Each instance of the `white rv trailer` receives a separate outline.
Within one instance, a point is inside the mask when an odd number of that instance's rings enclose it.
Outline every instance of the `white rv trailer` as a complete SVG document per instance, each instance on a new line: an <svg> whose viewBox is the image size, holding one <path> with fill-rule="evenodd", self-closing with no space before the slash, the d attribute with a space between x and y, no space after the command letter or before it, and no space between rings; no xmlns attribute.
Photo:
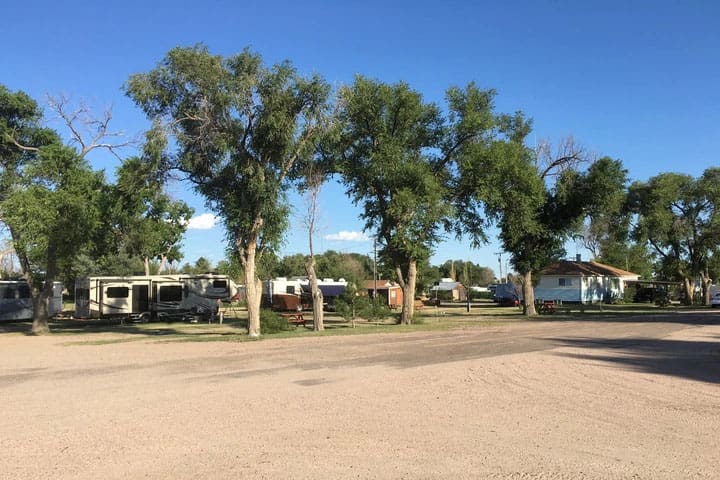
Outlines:
<svg viewBox="0 0 720 480"><path fill-rule="evenodd" d="M33 318L33 301L31 291L26 281L0 281L0 320L29 320ZM62 293L63 287L61 282L53 282L53 293L48 303L48 315L52 317L56 315L62 311Z"/></svg>
<svg viewBox="0 0 720 480"><path fill-rule="evenodd" d="M115 317L136 319L146 321L153 319L178 319L193 314L200 314L214 311L218 300L229 300L237 291L236 286L227 275L211 274L190 275L182 274L173 275L133 276L118 277L104 276L80 278L76 280L75 291L75 318L110 318Z"/></svg>

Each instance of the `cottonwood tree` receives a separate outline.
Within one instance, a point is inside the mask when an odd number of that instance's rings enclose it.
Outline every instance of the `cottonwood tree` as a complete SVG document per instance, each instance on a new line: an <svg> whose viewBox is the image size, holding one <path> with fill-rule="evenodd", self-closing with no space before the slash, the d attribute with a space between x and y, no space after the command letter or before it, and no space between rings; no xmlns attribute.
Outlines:
<svg viewBox="0 0 720 480"><path fill-rule="evenodd" d="M619 161L603 158L592 164L586 172L580 172L578 166L588 161L587 154L571 140L562 141L556 150L546 146L535 152L523 143L531 130L531 123L520 115L500 120L500 138L485 145L476 143L474 151L468 152L460 174L463 196L469 191L471 199L483 207L471 212L466 226L472 233L476 216L485 214L496 221L500 231L499 236L503 249L510 254L510 262L522 278L523 306L525 315L535 315L534 296L534 274L566 253L563 247L566 240L578 231L587 215L597 215L607 207L609 198L616 198L616 192L622 191L626 182L626 172Z"/></svg>
<svg viewBox="0 0 720 480"><path fill-rule="evenodd" d="M153 161L146 149L146 154L140 157L132 157L125 160L117 170L117 180L110 193L109 211L106 218L113 223L112 229L116 233L118 248L127 253L141 258L144 265L145 275L150 275L150 260L157 258L161 261L159 271L162 271L168 261L177 261L181 259L180 244L194 210L181 200L174 200L163 190L164 182L163 176L157 174L158 168L157 162Z"/></svg>
<svg viewBox="0 0 720 480"><path fill-rule="evenodd" d="M683 283L685 303L689 305L693 302L695 278L701 281L705 303L709 304L711 278L710 268L720 240L720 168L708 168L699 178L677 173L663 173L643 182L635 182L630 189L632 211L638 216L632 232L637 240L647 244L659 259L661 269Z"/></svg>
<svg viewBox="0 0 720 480"><path fill-rule="evenodd" d="M403 289L402 323L412 323L418 263L427 261L435 246L449 228L455 212L453 208L451 182L456 163L461 157L466 145L480 140L492 131L494 120L492 100L494 92L481 90L471 83L464 89L452 88L447 91L448 114L445 118L437 105L423 102L421 95L404 83L388 84L358 76L352 85L341 89L339 97L337 146L338 170L350 196L355 204L362 204L366 230L377 232L381 260L394 268L398 282Z"/></svg>
<svg viewBox="0 0 720 480"><path fill-rule="evenodd" d="M318 75L303 78L288 61L266 68L260 56L247 50L227 58L210 54L205 46L172 49L153 71L131 76L126 87L128 95L153 119L162 121L174 138L176 146L174 167L185 173L196 189L224 222L229 240L244 269L248 309L248 336L260 336L261 282L256 273L256 263L265 251L277 248L288 222L289 209L286 194L302 163L312 157L327 107L329 87Z"/></svg>
<svg viewBox="0 0 720 480"><path fill-rule="evenodd" d="M653 277L653 258L645 242L636 242L631 235L631 229L633 216L629 209L627 190L621 192L623 199L621 205L609 206L608 210L592 217L585 223L581 239L583 246L591 252L592 258L596 261L639 274L642 278L649 279Z"/></svg>
<svg viewBox="0 0 720 480"><path fill-rule="evenodd" d="M66 119L72 138L81 144L80 150L63 144L57 133L41 126L42 112L36 102L22 92L13 93L0 85L0 157L2 164L0 175L0 218L8 228L25 279L32 289L34 310L32 332L38 334L49 332L47 307L56 275L70 263L88 241L99 220L99 196L105 185L103 173L93 171L83 157L97 148L108 148L103 140L109 118L94 128L100 132L89 141L82 139L78 126L72 123L81 117L66 113L62 106L55 104L56 112Z"/></svg>

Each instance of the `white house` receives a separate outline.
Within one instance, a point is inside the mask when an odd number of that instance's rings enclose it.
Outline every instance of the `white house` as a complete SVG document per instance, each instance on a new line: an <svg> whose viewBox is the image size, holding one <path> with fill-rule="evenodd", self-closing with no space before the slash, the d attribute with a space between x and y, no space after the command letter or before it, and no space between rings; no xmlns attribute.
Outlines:
<svg viewBox="0 0 720 480"><path fill-rule="evenodd" d="M546 301L557 300L573 303L592 303L605 301L622 296L625 286L625 282L639 279L639 275L610 266L592 261L559 261L544 268L540 274L539 284L534 288L536 302L542 300Z"/></svg>

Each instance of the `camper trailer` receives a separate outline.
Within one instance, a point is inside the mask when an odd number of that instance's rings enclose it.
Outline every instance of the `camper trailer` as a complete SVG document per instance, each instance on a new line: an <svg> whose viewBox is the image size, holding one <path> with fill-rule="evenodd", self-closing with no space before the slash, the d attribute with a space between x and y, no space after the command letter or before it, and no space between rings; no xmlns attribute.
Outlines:
<svg viewBox="0 0 720 480"><path fill-rule="evenodd" d="M312 307L312 300L310 283L307 277L295 277L291 278L281 277L263 282L263 305L270 307L278 311L299 311ZM340 279L336 281L329 278L325 278L318 281L318 286L323 293L324 299L324 305L326 309L332 309L334 305L334 300L344 291L347 286L347 281Z"/></svg>
<svg viewBox="0 0 720 480"><path fill-rule="evenodd" d="M215 274L193 275L169 275L113 277L108 276L80 278L76 280L75 291L75 318L128 318L141 321L182 319L188 316L212 312L216 309L217 300L229 300L236 292L236 287L228 276Z"/></svg>
<svg viewBox="0 0 720 480"><path fill-rule="evenodd" d="M277 311L301 311L309 303L310 299L303 296L303 282L307 282L306 279L295 277L296 278L277 277L277 278L263 282L263 305L271 308Z"/></svg>
<svg viewBox="0 0 720 480"><path fill-rule="evenodd" d="M33 318L33 301L31 291L28 285L25 281L0 281L0 320L29 320ZM63 287L61 282L53 282L53 293L48 303L48 315L52 317L56 315L62 311L62 293Z"/></svg>

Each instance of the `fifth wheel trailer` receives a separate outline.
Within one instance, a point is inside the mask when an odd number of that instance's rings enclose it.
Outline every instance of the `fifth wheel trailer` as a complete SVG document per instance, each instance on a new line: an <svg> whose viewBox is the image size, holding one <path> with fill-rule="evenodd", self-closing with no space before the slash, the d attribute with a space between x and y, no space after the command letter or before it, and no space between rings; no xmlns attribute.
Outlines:
<svg viewBox="0 0 720 480"><path fill-rule="evenodd" d="M25 281L0 281L0 320L29 320L33 318L33 301L31 291L28 285ZM52 317L56 315L62 311L62 295L63 287L61 282L53 282L53 293L48 302L48 315Z"/></svg>
<svg viewBox="0 0 720 480"><path fill-rule="evenodd" d="M227 275L211 274L191 275L180 274L176 275L130 276L119 277L107 276L77 278L75 288L75 318L127 318L145 321L153 319L166 320L183 318L187 315L192 315L213 312L219 300L229 300L236 292L236 286Z"/></svg>

